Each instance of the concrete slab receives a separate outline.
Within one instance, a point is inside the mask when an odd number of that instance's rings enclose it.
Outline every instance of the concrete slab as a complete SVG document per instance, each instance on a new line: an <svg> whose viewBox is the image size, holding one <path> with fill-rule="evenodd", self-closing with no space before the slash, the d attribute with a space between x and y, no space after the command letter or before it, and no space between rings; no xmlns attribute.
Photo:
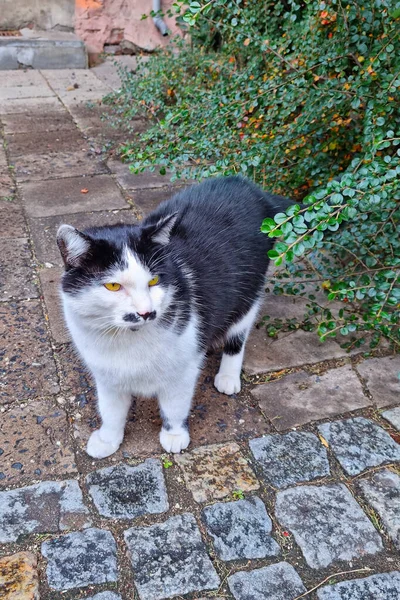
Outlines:
<svg viewBox="0 0 400 600"><path fill-rule="evenodd" d="M0 479L2 484L22 485L35 479L48 479L76 472L75 457L69 440L68 423L65 411L49 402L36 400L33 402L14 407L2 414L2 425L0 431L0 447L3 451L1 458Z"/></svg>
<svg viewBox="0 0 400 600"><path fill-rule="evenodd" d="M44 80L40 85L31 85L0 88L0 100L9 102L15 99L35 98L39 98L55 96L54 92L50 88ZM1 66L1 45L0 47L0 68Z"/></svg>
<svg viewBox="0 0 400 600"><path fill-rule="evenodd" d="M379 358L374 358L366 360L356 366L357 370L365 381L367 387L373 397L375 404L380 408L387 406L398 404L400 401L400 354L397 355Z"/></svg>
<svg viewBox="0 0 400 600"><path fill-rule="evenodd" d="M9 100L0 100L0 115L11 114L30 114L38 112L42 112L48 110L52 112L57 111L67 111L59 99L55 96L48 96L50 97L38 98L21 98L13 99L11 103Z"/></svg>
<svg viewBox="0 0 400 600"><path fill-rule="evenodd" d="M38 33L33 32L28 29L23 29L21 37L9 37L3 36L0 40L0 69L18 69L22 67L30 67L36 69L58 69L67 68L86 69L88 65L86 50L83 42L73 34L68 32L47 31Z"/></svg>
<svg viewBox="0 0 400 600"><path fill-rule="evenodd" d="M50 85L60 97L84 94L95 92L99 92L100 97L110 92L110 88L97 78L92 70L76 70L67 68L65 69L42 69L41 73Z"/></svg>
<svg viewBox="0 0 400 600"><path fill-rule="evenodd" d="M61 152L53 154L33 154L12 158L11 163L14 168L15 177L18 183L29 181L43 181L58 178L70 178L76 176L87 176L104 173L107 171L104 164L98 156L91 152L84 150L80 150L72 152Z"/></svg>
<svg viewBox="0 0 400 600"><path fill-rule="evenodd" d="M60 282L63 269L59 268L44 268L39 273L40 281L46 307L46 316L48 319L52 336L55 342L60 343L69 342L71 339L65 324L62 309L60 294Z"/></svg>
<svg viewBox="0 0 400 600"><path fill-rule="evenodd" d="M17 401L26 401L30 398L47 396L59 392L59 387L55 364L50 345L40 303L38 300L4 303L0 303L0 336L7 340L2 358L6 368L2 374L2 385L0 389L0 404L5 404Z"/></svg>
<svg viewBox="0 0 400 600"><path fill-rule="evenodd" d="M89 148L89 142L83 138L71 119L70 123L72 127L59 133L56 131L33 131L6 135L9 153L12 160L18 157L25 156L28 164L30 161L27 155L45 155L67 153L71 153L82 150L87 151Z"/></svg>
<svg viewBox="0 0 400 600"><path fill-rule="evenodd" d="M170 198L183 189L170 186L160 188L137 190L128 190L136 206L140 208L142 214L146 216L156 209L161 202ZM122 186L122 179L118 179Z"/></svg>
<svg viewBox="0 0 400 600"><path fill-rule="evenodd" d="M7 114L2 116L2 120L5 134L14 134L43 132L45 133L50 131L55 132L62 132L75 129L75 125L71 117L67 111L55 110L53 112L45 108L43 110L30 113L25 113Z"/></svg>
<svg viewBox="0 0 400 600"><path fill-rule="evenodd" d="M63 262L58 248L56 242L56 234L59 227L62 223L67 223L77 228L82 229L93 226L111 225L119 223L130 224L136 223L136 219L132 210L128 208L120 210L87 212L64 215L64 214L47 217L29 219L29 226L35 249L35 254L40 263L50 263L55 266L63 267ZM86 185L86 179L82 178L82 185Z"/></svg>
<svg viewBox="0 0 400 600"><path fill-rule="evenodd" d="M138 174L132 173L129 168L129 164L120 161L116 159L110 159L106 162L108 167L116 176L118 181L123 188L130 190L138 190L154 188L164 188L167 186L172 187L169 174L163 175L160 174L158 169L152 172L148 171Z"/></svg>
<svg viewBox="0 0 400 600"><path fill-rule="evenodd" d="M304 371L291 374L279 380L256 386L252 391L252 395L256 398L263 412L273 423L277 430L282 431L314 421L345 413L369 406L370 402L363 392L361 384L351 367L347 365L336 369L332 369L321 375L310 375Z"/></svg>
<svg viewBox="0 0 400 600"><path fill-rule="evenodd" d="M28 215L32 217L46 217L56 215L67 215L72 213L126 208L128 206L112 178L108 175L97 175L99 176L75 177L65 178L58 180L52 180L41 183L32 182L21 185L22 200ZM88 190L85 194L80 190Z"/></svg>
<svg viewBox="0 0 400 600"><path fill-rule="evenodd" d="M15 200L5 200L0 198L0 238L22 238L26 237L27 229L22 207Z"/></svg>
<svg viewBox="0 0 400 600"><path fill-rule="evenodd" d="M265 327L253 329L247 342L243 367L247 374L252 375L264 373L281 369L315 363L330 359L344 357L346 353L334 339L328 339L324 342L319 341L316 333L300 330L280 334L278 338L274 339L268 336Z"/></svg>
<svg viewBox="0 0 400 600"><path fill-rule="evenodd" d="M28 239L24 238L0 238L0 271L1 275L0 282L0 303L12 299L18 300L38 297L38 291L33 280L34 276L32 255Z"/></svg>
<svg viewBox="0 0 400 600"><path fill-rule="evenodd" d="M2 78L1 84L3 89L5 88L9 88L33 86L42 86L47 84L45 80L39 71L24 69L15 70L5 71L1 74Z"/></svg>

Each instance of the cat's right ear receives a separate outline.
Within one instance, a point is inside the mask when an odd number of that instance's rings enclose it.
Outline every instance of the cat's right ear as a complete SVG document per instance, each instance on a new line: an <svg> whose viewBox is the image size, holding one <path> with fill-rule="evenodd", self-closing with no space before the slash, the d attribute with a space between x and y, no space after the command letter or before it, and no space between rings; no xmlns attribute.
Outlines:
<svg viewBox="0 0 400 600"><path fill-rule="evenodd" d="M80 232L75 228L70 225L64 224L59 227L57 234L57 243L66 268L79 267L84 257L86 256L90 249L90 239L84 234Z"/></svg>

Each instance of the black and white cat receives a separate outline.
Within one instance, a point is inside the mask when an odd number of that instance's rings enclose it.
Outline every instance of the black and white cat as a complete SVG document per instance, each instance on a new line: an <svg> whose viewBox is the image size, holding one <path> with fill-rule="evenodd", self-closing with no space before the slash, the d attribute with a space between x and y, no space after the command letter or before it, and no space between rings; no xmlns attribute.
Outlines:
<svg viewBox="0 0 400 600"><path fill-rule="evenodd" d="M160 434L161 445L168 452L178 453L189 445L188 417L197 380L208 348L224 343L224 350L219 371L213 382L218 391L229 395L240 391L240 377L245 341L256 318L262 296L268 262L267 253L274 242L260 231L261 221L288 207L290 202L284 198L268 194L241 176L209 180L186 189L163 203L139 225L120 225L89 228L82 232L69 225L61 225L56 238L66 267L62 280L62 298L66 322L76 347L95 378L102 425L89 439L86 452L92 457L103 458L113 454L121 445L132 395L158 398L163 425Z"/></svg>

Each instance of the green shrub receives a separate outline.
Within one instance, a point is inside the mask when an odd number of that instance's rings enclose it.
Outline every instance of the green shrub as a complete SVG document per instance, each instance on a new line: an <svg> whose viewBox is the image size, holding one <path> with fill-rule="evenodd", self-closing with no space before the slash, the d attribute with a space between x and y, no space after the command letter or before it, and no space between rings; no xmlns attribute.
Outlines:
<svg viewBox="0 0 400 600"><path fill-rule="evenodd" d="M183 18L190 28L190 42L178 42L179 56L174 46L153 56L134 76L125 75L122 89L110 99L122 119L143 114L154 122L150 129L120 150L135 172L157 165L162 174L172 169L173 178L244 174L269 190L289 196L307 205L297 205L261 225L266 235L281 238L269 255L278 266L284 262L286 269L280 269L273 288L276 293L309 295L308 323L316 322L321 339L338 333L373 332L371 346L376 346L383 335L400 346L400 240L399 229L400 205L400 3L387 0L344 1L288 0L213 0L207 3L192 2ZM317 302L317 289L324 290L328 303ZM331 300L341 301L341 308L334 313L328 305ZM306 281L314 283L311 294Z"/></svg>

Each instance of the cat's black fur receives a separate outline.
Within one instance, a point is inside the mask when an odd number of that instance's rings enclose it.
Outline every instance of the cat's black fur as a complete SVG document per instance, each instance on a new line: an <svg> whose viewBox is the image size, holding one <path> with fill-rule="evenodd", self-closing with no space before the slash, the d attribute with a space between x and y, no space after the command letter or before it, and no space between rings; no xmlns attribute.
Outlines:
<svg viewBox="0 0 400 600"><path fill-rule="evenodd" d="M152 271L159 273L160 285L173 283L177 291L174 302L163 319L164 325L184 329L190 317L191 306L195 303L200 319L200 343L206 349L221 340L230 326L241 319L249 310L261 292L265 281L265 274L269 260L267 253L273 246L273 240L259 230L263 219L285 210L291 203L288 199L267 193L247 179L238 176L212 179L186 189L164 202L138 225L118 225L84 229L83 234L90 244L90 250L77 267L67 269L62 282L64 292L71 293L77 292L82 286L89 285L115 264L123 261L122 252L125 245L131 248ZM154 242L153 237L165 224L171 216L175 219L168 244L164 245ZM239 350L242 342L233 339L225 352L234 354Z"/></svg>

